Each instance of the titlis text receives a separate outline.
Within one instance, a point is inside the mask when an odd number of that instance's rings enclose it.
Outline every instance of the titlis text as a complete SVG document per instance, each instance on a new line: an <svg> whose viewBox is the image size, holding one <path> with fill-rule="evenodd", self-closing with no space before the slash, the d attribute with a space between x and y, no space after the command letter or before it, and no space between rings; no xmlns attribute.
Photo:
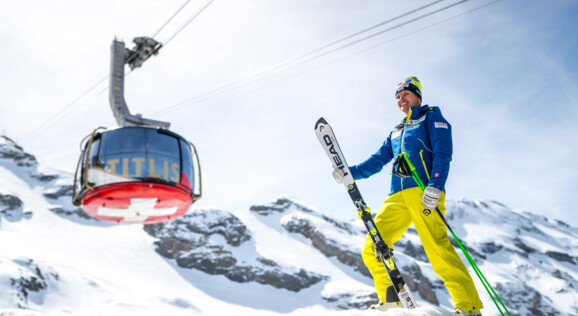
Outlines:
<svg viewBox="0 0 578 316"><path fill-rule="evenodd" d="M336 168L342 169L345 173L345 176L349 175L347 174L349 173L345 172L345 167L343 162L340 156L337 152L335 148L335 146L330 136L328 135L324 135L323 137L324 141L328 148L330 153L333 155L332 158L335 164Z"/></svg>

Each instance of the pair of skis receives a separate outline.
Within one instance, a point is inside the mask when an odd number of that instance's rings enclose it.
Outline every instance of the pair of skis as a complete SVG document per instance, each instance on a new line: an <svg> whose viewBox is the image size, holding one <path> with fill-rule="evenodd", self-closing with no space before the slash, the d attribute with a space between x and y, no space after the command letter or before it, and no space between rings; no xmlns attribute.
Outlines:
<svg viewBox="0 0 578 316"><path fill-rule="evenodd" d="M315 132L320 142L330 159L334 169L338 168L343 170L345 175L343 179L343 183L346 188L349 195L358 211L359 216L363 222L376 248L376 251L385 267L403 308L413 309L417 307L417 303L406 285L406 283L396 265L394 261L392 250L383 240L374 222L369 208L364 201L353 178L331 127L324 118L320 118L315 125Z"/></svg>

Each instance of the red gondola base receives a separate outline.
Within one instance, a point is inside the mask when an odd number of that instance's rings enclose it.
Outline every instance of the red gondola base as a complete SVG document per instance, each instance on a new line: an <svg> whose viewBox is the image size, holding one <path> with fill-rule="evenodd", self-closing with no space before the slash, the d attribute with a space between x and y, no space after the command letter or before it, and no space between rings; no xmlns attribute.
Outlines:
<svg viewBox="0 0 578 316"><path fill-rule="evenodd" d="M173 186L159 183L139 182L118 183L101 186L87 192L82 196L81 203L84 210L91 216L97 219L105 221L123 224L150 224L162 222L179 217L185 214L193 202L190 191Z"/></svg>

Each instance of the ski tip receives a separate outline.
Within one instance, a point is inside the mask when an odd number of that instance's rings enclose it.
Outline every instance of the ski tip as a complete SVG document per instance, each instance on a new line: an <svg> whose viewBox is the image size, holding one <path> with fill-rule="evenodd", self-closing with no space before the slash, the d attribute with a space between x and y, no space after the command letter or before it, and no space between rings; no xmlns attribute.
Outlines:
<svg viewBox="0 0 578 316"><path fill-rule="evenodd" d="M326 125L328 124L326 120L322 117L320 118L319 118L315 125L315 130L317 130L319 125L322 124L326 124Z"/></svg>

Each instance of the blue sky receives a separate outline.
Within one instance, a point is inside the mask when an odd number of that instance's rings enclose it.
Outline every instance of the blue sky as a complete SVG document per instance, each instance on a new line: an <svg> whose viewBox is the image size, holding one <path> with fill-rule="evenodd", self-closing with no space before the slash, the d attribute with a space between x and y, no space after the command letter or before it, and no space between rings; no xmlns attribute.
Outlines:
<svg viewBox="0 0 578 316"><path fill-rule="evenodd" d="M344 218L355 218L355 212L343 188L332 181L330 165L312 130L315 122L322 115L332 124L349 164L359 163L376 151L393 125L403 117L394 104L394 86L408 75L417 75L422 83L425 104L439 106L453 127L454 155L447 187L448 198L493 199L516 209L527 210L578 225L575 212L577 180L578 130L574 121L578 117L577 78L577 1L473 0L306 62L249 83L246 77L424 5L432 1L368 1L338 0L248 1L216 0L142 67L127 76L125 97L132 112L173 123L171 129L195 143L203 166L204 196L196 207L214 207L236 212L286 193L315 206L322 212ZM59 0L48 3L41 1L3 1L0 5L0 37L4 46L0 53L2 105L0 109L0 129L48 166L73 173L81 139L98 126L116 126L109 107L106 81L80 98L83 93L108 75L111 42L116 36L131 46L132 37L153 35L185 1L102 1L91 3ZM389 165L380 174L358 183L370 207L377 210L389 190ZM155 39L164 42L206 1L191 1ZM443 1L425 10L367 33L374 33L457 1ZM210 98L196 99L224 86L229 88ZM228 85L237 81L245 84L232 89Z"/></svg>

